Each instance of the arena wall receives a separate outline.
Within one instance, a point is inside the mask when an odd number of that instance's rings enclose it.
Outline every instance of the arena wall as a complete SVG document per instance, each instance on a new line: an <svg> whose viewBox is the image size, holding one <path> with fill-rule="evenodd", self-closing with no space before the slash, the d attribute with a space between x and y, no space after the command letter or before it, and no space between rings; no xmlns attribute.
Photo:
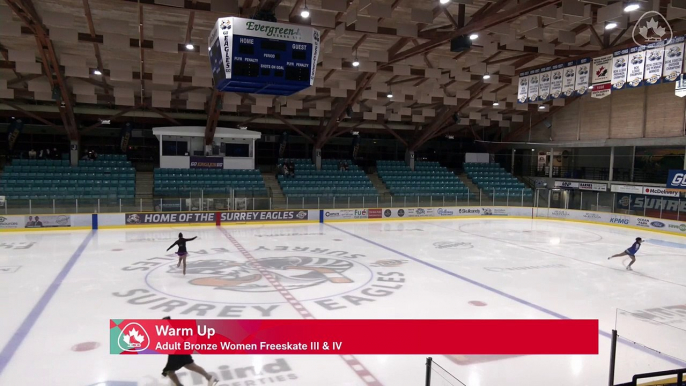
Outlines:
<svg viewBox="0 0 686 386"><path fill-rule="evenodd" d="M553 129L549 129L542 123L534 127L531 134L531 141L553 141L558 142L579 140L584 141L615 139L659 138L682 137L684 128L684 116L683 112L686 107L686 98L675 98L674 93L674 83L667 83L658 85L618 91L603 99L593 99L588 94L576 100L549 118ZM528 140L530 134L526 131L512 141Z"/></svg>

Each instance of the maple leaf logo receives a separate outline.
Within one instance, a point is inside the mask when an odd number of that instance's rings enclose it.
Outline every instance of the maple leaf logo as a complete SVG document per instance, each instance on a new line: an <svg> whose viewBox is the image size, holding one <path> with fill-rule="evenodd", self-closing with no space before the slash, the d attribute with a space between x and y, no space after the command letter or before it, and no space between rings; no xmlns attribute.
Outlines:
<svg viewBox="0 0 686 386"><path fill-rule="evenodd" d="M601 77L601 76L605 76L607 73L607 69L603 66L601 66L596 73L596 76Z"/></svg>
<svg viewBox="0 0 686 386"><path fill-rule="evenodd" d="M641 36L645 39L649 41L657 41L661 39L666 33L666 29L660 26L658 22L652 17L646 24L647 25L639 27L639 32ZM656 36L649 36L649 32L651 29Z"/></svg>
<svg viewBox="0 0 686 386"><path fill-rule="evenodd" d="M131 347L140 347L142 342L145 340L144 336L139 334L139 332L134 328L132 328L127 335L124 336L123 339L128 346Z"/></svg>

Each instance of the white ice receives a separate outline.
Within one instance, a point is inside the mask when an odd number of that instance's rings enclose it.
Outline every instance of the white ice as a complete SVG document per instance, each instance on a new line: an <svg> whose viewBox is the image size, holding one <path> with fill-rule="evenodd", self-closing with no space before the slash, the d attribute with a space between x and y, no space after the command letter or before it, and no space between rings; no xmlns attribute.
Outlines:
<svg viewBox="0 0 686 386"><path fill-rule="evenodd" d="M366 385L359 372L364 367L381 386L424 385L425 357L432 357L468 386L514 385L607 385L610 344L609 334L615 326L617 309L629 311L616 322L619 334L640 344L619 344L616 383L629 381L634 373L686 367L685 345L686 335L686 238L617 227L544 220L469 219L396 222L348 223L277 226L185 227L34 233L7 233L0 236L0 385L140 386L172 384L160 375L167 357L154 355L125 356L109 355L109 319L143 318L301 318L300 314L269 286L251 276L253 272L241 266L247 260L230 241L231 236L256 258L282 275L279 279L315 318L471 318L587 318L600 320L599 356L453 356L356 356L362 367L339 356L194 356L196 363L219 376L221 386L294 385ZM179 231L198 240L189 243L189 272L185 277L175 269L175 257L165 249L173 243ZM296 277L278 263L335 266L341 275L326 278ZM630 246L637 235L646 239L631 273L624 269L627 259L606 259ZM203 379L179 371L185 386L205 384ZM390 283L379 278L398 278ZM90 347L84 342L95 342L97 347ZM640 346L650 346L662 354Z"/></svg>

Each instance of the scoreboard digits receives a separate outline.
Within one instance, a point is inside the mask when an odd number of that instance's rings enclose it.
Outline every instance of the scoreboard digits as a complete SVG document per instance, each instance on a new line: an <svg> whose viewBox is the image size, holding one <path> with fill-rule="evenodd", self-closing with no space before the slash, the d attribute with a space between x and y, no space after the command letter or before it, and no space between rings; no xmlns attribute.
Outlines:
<svg viewBox="0 0 686 386"><path fill-rule="evenodd" d="M221 91L242 92L275 95L290 95L313 85L319 51L319 31L309 27L259 21L232 17L219 19L209 38L210 57L216 88Z"/></svg>

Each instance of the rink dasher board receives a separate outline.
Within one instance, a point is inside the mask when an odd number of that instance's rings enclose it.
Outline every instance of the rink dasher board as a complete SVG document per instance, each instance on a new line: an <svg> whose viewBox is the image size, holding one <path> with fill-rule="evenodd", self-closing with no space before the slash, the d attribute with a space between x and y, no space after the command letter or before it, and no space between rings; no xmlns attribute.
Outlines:
<svg viewBox="0 0 686 386"><path fill-rule="evenodd" d="M229 213L234 216L245 215L248 219L251 213L274 213L278 216L286 213L294 218L281 217L276 221L263 220L252 217L249 221L234 220L227 222L222 222L220 226L232 226L258 224L263 225L279 225L323 223L429 220L484 219L535 219L576 222L617 227L675 235L686 236L686 222L622 214L564 209L515 207L425 207L423 208L390 208L307 210L206 212L153 212L147 213L155 215L203 214L222 215ZM60 216L69 216L69 226L44 228L26 228L23 224L30 215L0 215L0 232L7 231L17 232L34 231L79 230L102 229L129 229L157 227L177 227L218 226L214 220L198 222L131 223L126 220L132 213L114 213L112 214L66 214ZM39 215L39 217L58 216L53 214ZM145 214L139 211L138 215Z"/></svg>

